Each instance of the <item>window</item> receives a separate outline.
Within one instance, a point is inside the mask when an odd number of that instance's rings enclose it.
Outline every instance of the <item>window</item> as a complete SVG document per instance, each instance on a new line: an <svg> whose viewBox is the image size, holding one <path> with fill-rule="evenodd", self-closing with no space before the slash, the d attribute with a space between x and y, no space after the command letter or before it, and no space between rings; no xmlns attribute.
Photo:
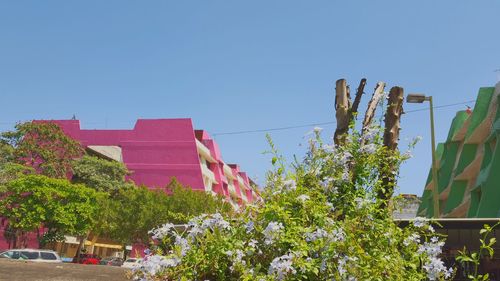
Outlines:
<svg viewBox="0 0 500 281"><path fill-rule="evenodd" d="M2 253L0 257L5 258L18 259L19 257L19 252L17 251L9 251Z"/></svg>
<svg viewBox="0 0 500 281"><path fill-rule="evenodd" d="M48 252L41 252L40 254L42 259L47 260L57 260L57 258L55 254Z"/></svg>
<svg viewBox="0 0 500 281"><path fill-rule="evenodd" d="M22 251L20 253L20 257L23 259L27 259L31 260L33 259L37 259L39 258L39 254L38 252Z"/></svg>

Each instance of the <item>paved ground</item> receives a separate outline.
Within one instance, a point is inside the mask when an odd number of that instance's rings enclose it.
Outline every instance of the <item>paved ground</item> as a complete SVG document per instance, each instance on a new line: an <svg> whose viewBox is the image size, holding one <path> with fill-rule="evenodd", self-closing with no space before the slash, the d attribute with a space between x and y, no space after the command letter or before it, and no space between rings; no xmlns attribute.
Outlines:
<svg viewBox="0 0 500 281"><path fill-rule="evenodd" d="M65 263L56 264L38 263L0 259L0 280L17 281L125 281L130 280L125 277L126 270L119 267L109 266L89 265L85 265Z"/></svg>

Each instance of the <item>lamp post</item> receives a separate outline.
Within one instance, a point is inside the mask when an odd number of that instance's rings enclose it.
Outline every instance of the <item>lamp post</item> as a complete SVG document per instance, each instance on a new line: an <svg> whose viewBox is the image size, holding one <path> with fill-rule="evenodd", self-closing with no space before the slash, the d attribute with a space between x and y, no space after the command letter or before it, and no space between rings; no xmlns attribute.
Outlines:
<svg viewBox="0 0 500 281"><path fill-rule="evenodd" d="M431 138L432 160L432 166L433 188L433 214L434 218L439 218L439 205L438 182L438 178L436 158L435 151L435 145L434 124L433 103L432 96L426 96L423 94L409 94L406 99L407 103L422 103L425 101L429 101L430 109Z"/></svg>

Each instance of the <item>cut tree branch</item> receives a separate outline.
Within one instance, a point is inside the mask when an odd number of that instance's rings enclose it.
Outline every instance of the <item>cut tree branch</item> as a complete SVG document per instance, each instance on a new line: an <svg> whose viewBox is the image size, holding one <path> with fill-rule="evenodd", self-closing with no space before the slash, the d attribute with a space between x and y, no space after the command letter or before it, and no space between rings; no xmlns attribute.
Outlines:
<svg viewBox="0 0 500 281"><path fill-rule="evenodd" d="M356 93L350 113L350 121L353 121L354 116L357 114L359 105L363 94L364 94L364 90L366 83L366 78L362 78L358 87Z"/></svg>
<svg viewBox="0 0 500 281"><path fill-rule="evenodd" d="M374 90L374 92L371 99L368 104L368 105L363 122L362 127L362 134L364 135L365 131L368 129L372 122L374 117L377 106L383 97L385 86L385 82L379 81L381 82L378 82Z"/></svg>
<svg viewBox="0 0 500 281"><path fill-rule="evenodd" d="M378 192L378 196L381 201L382 207L386 207L389 199L392 197L395 185L396 185L396 177L397 171L395 170L396 160L394 156L394 151L396 151L398 146L400 130L401 130L400 125L401 114L403 113L403 109L404 91L402 87L394 87L389 91L387 110L385 116L384 145L387 149L386 157L387 161L381 169L382 187Z"/></svg>
<svg viewBox="0 0 500 281"><path fill-rule="evenodd" d="M344 143L345 139L347 133L349 128L350 114L349 114L351 106L349 88L345 79L340 79L336 81L336 87L335 106L336 114L337 126L334 137L334 141L336 145L340 145Z"/></svg>

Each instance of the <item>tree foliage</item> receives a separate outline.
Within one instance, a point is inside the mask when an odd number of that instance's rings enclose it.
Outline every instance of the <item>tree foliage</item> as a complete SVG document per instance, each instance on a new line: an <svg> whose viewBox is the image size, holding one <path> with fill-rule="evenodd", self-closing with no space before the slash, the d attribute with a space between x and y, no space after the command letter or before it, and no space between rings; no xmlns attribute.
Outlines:
<svg viewBox="0 0 500 281"><path fill-rule="evenodd" d="M126 176L130 173L123 163L115 161L111 161L93 156L85 155L81 158L76 160L73 164L73 176L72 181L76 183L81 183L98 191L106 192L111 195L116 194L120 189L129 188L131 183L126 182Z"/></svg>
<svg viewBox="0 0 500 281"><path fill-rule="evenodd" d="M97 199L101 195L92 189L80 184L73 184L64 179L55 179L40 175L24 175L5 184L5 190L1 196L0 215L8 220L10 228L17 232L29 232L44 229L46 233L52 235L56 233L60 234L81 235L89 230L96 215L98 210Z"/></svg>
<svg viewBox="0 0 500 281"><path fill-rule="evenodd" d="M171 195L167 199L168 211L169 217L165 222L177 223L180 224L185 223L195 216L205 213L213 213L218 212L228 214L232 212L233 210L232 206L219 195L214 195L201 191L195 191L188 187L181 185L174 177L165 190Z"/></svg>
<svg viewBox="0 0 500 281"><path fill-rule="evenodd" d="M17 163L33 167L38 173L55 178L65 178L70 174L73 160L82 156L84 150L79 143L66 135L57 124L50 122L26 122L17 124L14 131L3 132L0 136L2 145L9 145L13 148L12 155Z"/></svg>
<svg viewBox="0 0 500 281"><path fill-rule="evenodd" d="M194 217L206 213L221 212L226 214L232 211L232 207L220 198L202 191L195 191L188 187L184 187L174 179L166 189L151 190L143 186L131 189L123 190L114 198L110 200L108 209L116 211L111 216L114 223L112 230L111 236L125 244L140 242L146 243L150 240L149 233L150 230L168 222L172 222L178 224L184 224Z"/></svg>

